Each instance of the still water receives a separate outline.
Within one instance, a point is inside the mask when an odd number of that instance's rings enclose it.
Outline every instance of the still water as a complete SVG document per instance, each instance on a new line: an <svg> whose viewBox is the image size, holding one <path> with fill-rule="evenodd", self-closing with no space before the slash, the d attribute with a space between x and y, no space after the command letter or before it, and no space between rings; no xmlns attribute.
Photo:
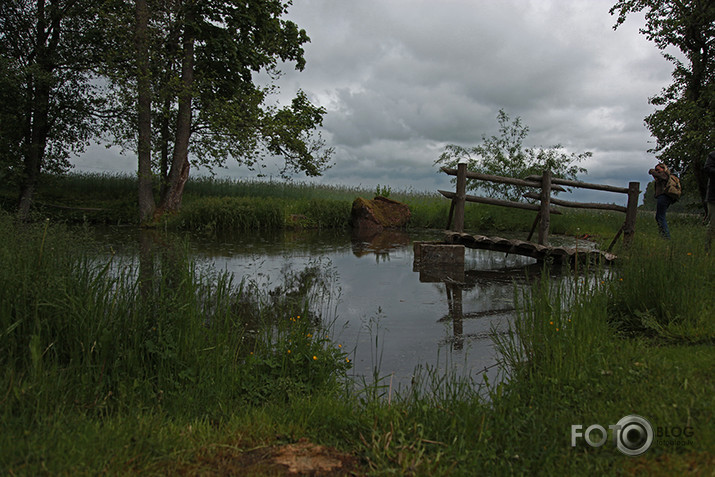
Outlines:
<svg viewBox="0 0 715 477"><path fill-rule="evenodd" d="M413 242L417 240L440 240L442 231L421 231L417 233L388 232L369 238L354 237L348 233L301 231L272 234L238 234L223 238L188 237L189 245L197 264L231 272L239 282L244 278L270 290L281 283L284 275L317 264L331 276L331 299L326 313L333 322L332 338L352 354L353 372L356 377L365 376L369 382L376 372L397 387L409 384L418 366L441 370L450 369L460 374L471 374L478 382L486 369L491 380L496 379L498 356L491 338L492 333L503 333L514 316L514 295L529 284L527 276L535 277L540 270L534 259L495 252L466 249L464 276L456 280L448 274L416 269L413 263ZM121 253L130 254L139 241L139 231L125 229L99 230L100 239Z"/></svg>

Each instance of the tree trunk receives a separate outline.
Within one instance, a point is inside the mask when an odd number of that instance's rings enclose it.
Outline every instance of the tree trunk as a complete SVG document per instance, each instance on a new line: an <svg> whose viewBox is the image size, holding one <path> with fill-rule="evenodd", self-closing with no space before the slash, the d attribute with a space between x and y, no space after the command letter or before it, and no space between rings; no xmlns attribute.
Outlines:
<svg viewBox="0 0 715 477"><path fill-rule="evenodd" d="M160 168L160 177L161 181L160 194L162 198L166 195L168 186L169 156L170 130L169 124L170 110L170 99L166 98L163 113L161 119L160 131L161 137Z"/></svg>
<svg viewBox="0 0 715 477"><path fill-rule="evenodd" d="M136 32L137 74L138 106L138 194L140 221L143 223L152 218L155 208L155 203L152 188L151 151L151 82L149 70L148 33L148 20L149 14L146 0L136 0Z"/></svg>
<svg viewBox="0 0 715 477"><path fill-rule="evenodd" d="M49 36L45 14L45 2L40 0L37 7L36 50L36 64L38 71L32 75L28 82L28 105L27 109L28 119L25 134L25 138L28 147L24 155L24 173L21 181L18 210L18 217L22 220L27 219L39 181L49 129L49 106L53 65L50 59L50 49L57 45L59 33L59 24L53 23L54 36L48 45Z"/></svg>
<svg viewBox="0 0 715 477"><path fill-rule="evenodd" d="M155 215L156 219L165 213L175 212L180 208L185 183L188 179L190 166L188 159L188 150L191 133L192 99L193 94L192 90L194 77L194 35L192 25L193 20L191 12L187 12L186 24L183 43L183 51L182 72L181 76L182 86L178 101L178 115L175 141L171 167L168 178L166 192L162 199L161 204Z"/></svg>

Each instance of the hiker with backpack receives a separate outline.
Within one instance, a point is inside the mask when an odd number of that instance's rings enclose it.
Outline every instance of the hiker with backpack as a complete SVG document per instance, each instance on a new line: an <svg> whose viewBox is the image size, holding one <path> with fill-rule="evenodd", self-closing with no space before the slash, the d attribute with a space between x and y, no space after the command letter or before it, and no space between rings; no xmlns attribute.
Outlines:
<svg viewBox="0 0 715 477"><path fill-rule="evenodd" d="M666 210L680 197L681 191L679 179L672 173L664 163L659 163L654 168L649 170L649 174L654 177L655 181L654 190L655 188L656 208L655 219L658 225L661 236L670 240L670 235L668 225L666 219Z"/></svg>

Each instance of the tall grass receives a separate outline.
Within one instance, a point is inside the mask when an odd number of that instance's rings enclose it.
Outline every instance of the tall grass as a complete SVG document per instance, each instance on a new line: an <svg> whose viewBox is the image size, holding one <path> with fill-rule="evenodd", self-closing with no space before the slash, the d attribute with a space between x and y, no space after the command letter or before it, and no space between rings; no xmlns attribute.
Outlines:
<svg viewBox="0 0 715 477"><path fill-rule="evenodd" d="M365 463L365 473L403 475L610 475L618 473L678 473L711 467L715 433L711 424L715 407L713 297L715 256L703 253L704 230L692 224L673 221L671 241L660 240L651 215L640 217L633 247L618 250L619 259L609 271L580 269L558 284L545 275L517 299L518 311L509 332L494 338L505 365L505 380L488 384L488 402L479 391L480 376L459 376L436 369L416 370L413 388L391 392L385 380L377 381L373 392L356 392L343 385L348 356L330 341L326 322L331 283L317 263L288 275L282 284L234 283L231 275L195 269L180 247L146 255L137 263L122 263L108 255L98 261L96 247L78 231L45 223L17 226L7 214L0 213L0 445L0 469L18 473L167 473L217 473L216 464L240 461L246 450L306 438L352 452ZM692 442L677 445L657 444L639 459L621 455L611 443L595 449L582 442L570 447L570 425L609 424L629 414L642 414L656 427L690 426L694 431ZM473 208L472 220L519 221L524 217L503 218L489 209ZM563 227L586 223L586 234L607 220L596 214ZM443 205L421 197L425 218ZM239 206L243 198L233 196L217 207ZM279 207L274 214L277 220L288 212Z"/></svg>
<svg viewBox="0 0 715 477"><path fill-rule="evenodd" d="M327 295L319 293L321 269L315 267L286 275L285 282L267 290L247 282L235 283L230 274L198 270L186 257L183 249L172 249L144 257L140 263L117 263L117 258L96 259L96 251L78 249L77 243L91 244L91 240L80 232L49 224L17 225L3 212L0 216L0 362L4 395L0 417L4 423L19 422L30 425L54 414L75 411L97 414L114 413L134 407L181 408L183 413L202 415L223 412L217 403L260 402L265 399L278 399L335 385L346 368L345 354L325 337L329 331L321 302Z"/></svg>
<svg viewBox="0 0 715 477"><path fill-rule="evenodd" d="M691 225L679 225L672 241L664 241L651 235L637 236L635 247L624 254L622 264L618 269L618 283L612 288L609 306L609 318L618 329L628 333L635 333L669 339L678 342L685 340L691 342L712 342L715 338L715 299L713 293L715 286L715 264L712 256L703 252L704 228Z"/></svg>
<svg viewBox="0 0 715 477"><path fill-rule="evenodd" d="M364 188L288 181L234 179L202 176L190 178L186 185L181 211L167 220L164 226L210 233L219 233L227 231L276 230L295 228L344 229L348 227L352 201L359 196L369 198L382 193L409 205L412 215L407 227L445 229L451 202L435 192L423 192L411 190L393 190L387 186L371 190ZM135 176L118 174L74 173L63 176L44 176L38 195L38 210L42 216L74 223L131 224L138 221L138 208L136 196L137 182ZM525 239L535 219L535 213L480 204L467 204L465 212L465 231L480 234L502 233ZM563 214L552 216L552 234L587 235L607 244L621 226L624 218L622 214L585 212L565 210ZM14 197L14 191L6 191Z"/></svg>

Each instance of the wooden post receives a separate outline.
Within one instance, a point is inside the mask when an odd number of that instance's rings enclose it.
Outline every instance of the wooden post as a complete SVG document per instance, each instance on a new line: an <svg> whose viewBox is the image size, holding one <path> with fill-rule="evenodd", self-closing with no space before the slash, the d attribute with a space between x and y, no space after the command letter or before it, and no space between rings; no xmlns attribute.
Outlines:
<svg viewBox="0 0 715 477"><path fill-rule="evenodd" d="M531 240L538 224L540 220L540 213L541 212L537 213L536 217L532 225L532 227L528 236L526 240L527 242Z"/></svg>
<svg viewBox="0 0 715 477"><path fill-rule="evenodd" d="M453 231L462 233L464 229L464 219L466 195L466 181L467 163L458 163L458 170L456 188L456 192L454 212L454 220Z"/></svg>
<svg viewBox="0 0 715 477"><path fill-rule="evenodd" d="M451 230L451 226L453 218L454 211L455 205L455 199L450 200L450 207L446 226L446 230Z"/></svg>
<svg viewBox="0 0 715 477"><path fill-rule="evenodd" d="M640 192L639 188L640 182L629 182L628 193L628 198L626 216L624 227L624 245L629 246L633 238L635 231L635 227L637 212L637 205Z"/></svg>
<svg viewBox="0 0 715 477"><path fill-rule="evenodd" d="M552 175L550 170L544 170L542 177L542 184L540 200L541 200L540 219L538 238L538 243L541 245L547 245L548 240L550 221L550 205L551 183L551 179Z"/></svg>

